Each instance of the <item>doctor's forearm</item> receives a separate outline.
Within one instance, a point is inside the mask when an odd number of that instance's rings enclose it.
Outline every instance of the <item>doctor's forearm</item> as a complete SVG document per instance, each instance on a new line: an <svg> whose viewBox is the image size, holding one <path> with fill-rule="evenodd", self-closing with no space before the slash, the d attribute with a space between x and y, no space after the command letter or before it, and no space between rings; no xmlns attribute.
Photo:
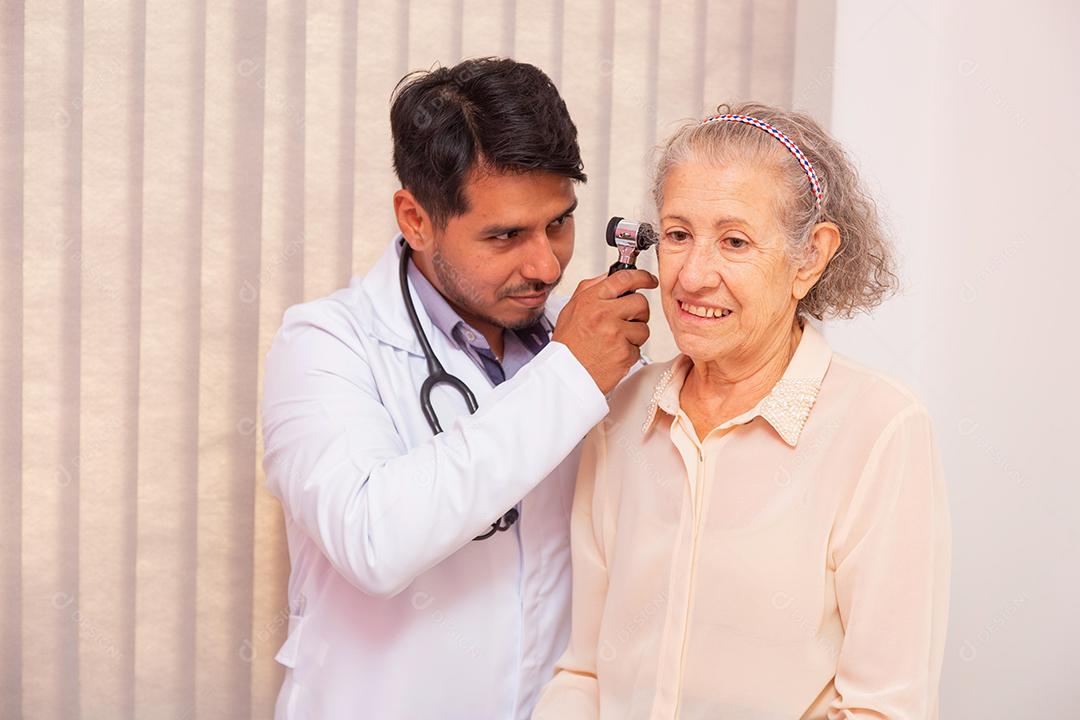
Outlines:
<svg viewBox="0 0 1080 720"><path fill-rule="evenodd" d="M400 592L419 575L468 543L508 509L514 506L554 469L607 412L606 399L566 347L552 342L512 379L500 385L475 415L460 417L443 433L403 455L371 462L366 473L358 477L349 465L327 469L340 477L315 480L304 484L313 494L295 494L288 504L301 509L301 519L329 559L350 582L370 595L391 596Z"/></svg>

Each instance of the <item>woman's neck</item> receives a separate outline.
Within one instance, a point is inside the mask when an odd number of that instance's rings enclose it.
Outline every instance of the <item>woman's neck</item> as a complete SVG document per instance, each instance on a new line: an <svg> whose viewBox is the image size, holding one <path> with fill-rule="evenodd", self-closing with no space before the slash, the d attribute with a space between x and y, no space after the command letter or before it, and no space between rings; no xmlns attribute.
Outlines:
<svg viewBox="0 0 1080 720"><path fill-rule="evenodd" d="M789 329L777 333L762 344L760 349L744 359L716 360L694 363L680 392L680 405L693 424L698 437L702 440L718 425L751 409L767 395L782 377L802 337L803 329L796 317Z"/></svg>

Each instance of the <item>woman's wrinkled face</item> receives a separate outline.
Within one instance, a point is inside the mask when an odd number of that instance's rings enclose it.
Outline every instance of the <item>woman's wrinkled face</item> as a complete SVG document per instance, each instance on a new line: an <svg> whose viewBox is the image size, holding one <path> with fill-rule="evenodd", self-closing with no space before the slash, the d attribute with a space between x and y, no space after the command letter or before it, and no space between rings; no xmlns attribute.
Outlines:
<svg viewBox="0 0 1080 720"><path fill-rule="evenodd" d="M798 301L793 290L798 267L791 260L775 213L780 187L772 171L743 164L718 165L690 162L672 167L663 184L663 203L660 209L660 239L657 249L662 305L679 349L696 361L752 361L769 347L788 337Z"/></svg>

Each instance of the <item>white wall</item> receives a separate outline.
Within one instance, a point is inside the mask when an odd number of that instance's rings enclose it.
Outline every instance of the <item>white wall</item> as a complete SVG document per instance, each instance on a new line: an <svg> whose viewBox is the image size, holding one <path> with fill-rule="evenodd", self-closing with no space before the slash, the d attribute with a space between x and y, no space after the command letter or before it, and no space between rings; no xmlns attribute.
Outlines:
<svg viewBox="0 0 1080 720"><path fill-rule="evenodd" d="M905 293L869 317L827 327L835 349L892 372L915 388L932 410L949 481L954 528L954 565L950 625L942 688L942 719L1080 718L1080 650L1080 512L1080 433L1075 310L1080 238L1073 218L1080 196L1080 153L1077 148L1080 105L1079 4L1062 1L934 3L929 0L837 0L835 56L831 67L801 70L802 78L829 77L833 84L832 129L860 163L890 219L903 262Z"/></svg>

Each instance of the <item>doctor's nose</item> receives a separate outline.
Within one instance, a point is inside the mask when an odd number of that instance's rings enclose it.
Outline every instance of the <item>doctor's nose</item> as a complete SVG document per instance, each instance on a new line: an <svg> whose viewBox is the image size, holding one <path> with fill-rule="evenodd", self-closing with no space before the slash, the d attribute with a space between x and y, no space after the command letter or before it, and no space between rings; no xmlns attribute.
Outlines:
<svg viewBox="0 0 1080 720"><path fill-rule="evenodd" d="M546 235L541 235L529 242L525 248L526 258L521 270L522 274L525 279L551 285L558 281L562 272L562 266L551 248L551 244Z"/></svg>

